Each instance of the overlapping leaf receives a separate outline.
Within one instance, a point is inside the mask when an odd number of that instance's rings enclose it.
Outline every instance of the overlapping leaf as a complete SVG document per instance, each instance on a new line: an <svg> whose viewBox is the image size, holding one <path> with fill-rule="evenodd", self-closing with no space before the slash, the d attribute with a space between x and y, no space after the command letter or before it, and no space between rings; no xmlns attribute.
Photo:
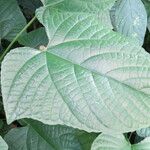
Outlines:
<svg viewBox="0 0 150 150"><path fill-rule="evenodd" d="M45 125L41 123L36 121L28 120L29 125L26 127L19 128L15 129L12 129L5 137L5 139L8 144L10 148L10 150L43 150L41 149L48 150L67 150L65 149L74 150L90 150L91 145L90 145L93 141L95 137L95 134L92 134L92 133L89 135L84 132L82 132L72 128L64 126L58 126L60 125L55 126L51 126ZM85 140L86 141L82 142L83 141L82 137L81 136L84 136ZM79 136L82 138L78 138Z"/></svg>
<svg viewBox="0 0 150 150"><path fill-rule="evenodd" d="M145 8L147 12L147 21L148 19L147 24L148 29L150 32L150 1L148 0L142 0L142 1L144 4Z"/></svg>
<svg viewBox="0 0 150 150"><path fill-rule="evenodd" d="M100 134L95 140L92 145L92 146L91 150L131 150L131 144L128 142L126 140L124 136L125 135L119 134L113 134L111 135L107 134Z"/></svg>
<svg viewBox="0 0 150 150"><path fill-rule="evenodd" d="M21 48L13 50L7 55L2 64L2 90L4 105L7 117L9 123L17 119L24 118L31 118L36 119L48 124L63 124L88 131L93 131L97 132L104 131L115 131L121 133L136 130L136 129L149 126L150 122L150 108L149 94L150 84L150 56L141 48L132 44L132 39L129 43L129 40L103 26L98 14L85 12L76 12L60 10L46 6L46 7L38 9L37 14L38 18L45 27L49 38L49 45L47 51L39 51L29 48Z"/></svg>
<svg viewBox="0 0 150 150"><path fill-rule="evenodd" d="M42 27L38 29L37 29L22 36L18 39L18 42L23 45L26 46L32 47L35 48L40 48L38 47L42 45L45 46L48 44L48 39L44 28Z"/></svg>
<svg viewBox="0 0 150 150"><path fill-rule="evenodd" d="M99 135L93 143L92 146L91 150L148 150L150 147L150 138L147 138L140 142L141 143L131 145L130 142L128 142L122 134L115 134L111 135L107 134L103 134Z"/></svg>
<svg viewBox="0 0 150 150"><path fill-rule="evenodd" d="M28 127L23 127L21 128L15 128L10 130L5 136L5 140L7 143L9 147L9 150L27 150L27 146L26 142L27 138Z"/></svg>
<svg viewBox="0 0 150 150"><path fill-rule="evenodd" d="M147 22L147 16L146 11L143 4L141 0L118 0L113 7L111 11L111 16L113 25L115 30L127 36L133 37L133 38L137 39L138 43L139 41L140 45L142 45L144 40L146 30Z"/></svg>
<svg viewBox="0 0 150 150"><path fill-rule="evenodd" d="M146 128L144 128L137 131L136 130L137 134L141 137L145 137L143 138L148 137L150 137L150 127Z"/></svg>
<svg viewBox="0 0 150 150"><path fill-rule="evenodd" d="M115 0L83 0L43 0L43 2L44 4L49 6L49 10L51 8L59 9L60 10L73 12L84 13L82 12L86 13L95 14L99 15L99 20L109 27L112 28L110 17L109 9L110 9L113 4L114 4ZM41 9L42 10L46 8ZM90 22L90 19L89 20Z"/></svg>
<svg viewBox="0 0 150 150"><path fill-rule="evenodd" d="M48 6L56 5L56 7L59 6L59 8L62 7L66 9L70 9L79 10L80 7L80 10L84 11L86 10L95 11L100 10L98 11L105 10L112 7L115 1L116 0L75 0L77 1L73 0L41 0L44 5L50 5Z"/></svg>

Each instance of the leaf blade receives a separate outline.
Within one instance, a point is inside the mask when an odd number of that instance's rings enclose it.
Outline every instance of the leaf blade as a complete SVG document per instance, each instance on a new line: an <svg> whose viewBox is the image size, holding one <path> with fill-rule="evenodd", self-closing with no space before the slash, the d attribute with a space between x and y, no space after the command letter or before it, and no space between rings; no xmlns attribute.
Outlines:
<svg viewBox="0 0 150 150"><path fill-rule="evenodd" d="M148 115L150 106L149 97L149 90L150 86L149 77L149 55L141 48L135 45L124 37L119 34L114 32L109 29L104 27L97 19L97 14L70 12L66 11L53 9L43 8L45 12L44 16L43 10L38 12L42 17L50 40L49 47L46 51L41 52L30 48L21 48L11 51L5 58L2 64L2 90L4 101L4 105L7 117L9 123L16 119L25 118L31 118L36 119L50 125L59 124L63 124L90 132L111 131L115 131L120 133L132 131L149 125L150 120ZM87 17L91 18L95 27L93 30L91 22L88 27L90 32L83 34ZM70 28L75 28L71 31L75 32L66 38L65 38ZM56 18L56 23L53 22L53 18ZM73 18L79 18L75 22ZM46 13L50 11L50 16ZM76 28L72 25L76 23ZM73 16L71 20L67 19Z"/></svg>
<svg viewBox="0 0 150 150"><path fill-rule="evenodd" d="M129 36L133 38L138 41L141 46L143 43L146 30L147 22L147 16L146 11L143 4L141 0L131 0L133 1L127 0L120 0L116 2L111 11L111 17L113 26L116 31L121 33L127 36ZM127 12L129 13L126 13Z"/></svg>
<svg viewBox="0 0 150 150"><path fill-rule="evenodd" d="M86 132L78 130L65 126L55 125L57 126L52 126L46 125L40 122L28 119L24 119L24 120L28 125L25 127L18 128L10 130L6 135L5 138L10 148L10 150L25 150L29 149L36 150L40 150L42 149L47 150L51 149L51 150L55 149L56 150L64 150L68 149L73 150L90 150L90 147L92 142L95 138L96 137L94 133L88 134ZM84 141L83 139L84 137Z"/></svg>

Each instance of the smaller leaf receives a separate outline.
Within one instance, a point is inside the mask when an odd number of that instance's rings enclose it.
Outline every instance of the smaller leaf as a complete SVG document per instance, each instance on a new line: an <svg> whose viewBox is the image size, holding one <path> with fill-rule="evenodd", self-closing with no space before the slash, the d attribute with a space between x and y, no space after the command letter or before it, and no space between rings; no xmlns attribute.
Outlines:
<svg viewBox="0 0 150 150"><path fill-rule="evenodd" d="M27 127L24 127L20 128L14 128L9 131L5 136L5 138L4 138L7 143L9 146L9 150L27 150L26 144L27 134L28 129Z"/></svg>
<svg viewBox="0 0 150 150"><path fill-rule="evenodd" d="M147 12L147 16L148 20L147 21L147 27L150 32L150 1L148 0L142 0L144 4L145 8Z"/></svg>
<svg viewBox="0 0 150 150"><path fill-rule="evenodd" d="M146 30L147 22L147 16L146 11L143 4L141 0L118 0L112 8L110 15L111 14L112 25L113 24L115 31L117 31L127 36L133 37L133 38L138 40L141 46L143 43Z"/></svg>
<svg viewBox="0 0 150 150"><path fill-rule="evenodd" d="M98 135L98 133L92 133L94 132L88 133L84 131L77 130L77 132L76 137L77 137L80 144L82 148L82 150L91 150L91 146L94 140L95 140Z"/></svg>
<svg viewBox="0 0 150 150"><path fill-rule="evenodd" d="M15 128L11 130L6 134L5 139L8 144L10 148L10 150L68 150L90 150L91 145L94 139L96 138L97 134L93 133L87 133L83 131L77 130L69 127L57 125L56 126L52 126L46 125L37 121L30 120L28 119L24 119L24 120L28 125L28 126L20 128Z"/></svg>
<svg viewBox="0 0 150 150"><path fill-rule="evenodd" d="M139 136L142 137L150 137L150 127L146 128L143 128L139 130L136 131Z"/></svg>
<svg viewBox="0 0 150 150"><path fill-rule="evenodd" d="M25 46L36 48L37 48L41 45L42 45L46 46L48 43L48 39L44 28L42 27L40 28L28 33L29 34L26 34L20 37L18 41L19 43Z"/></svg>
<svg viewBox="0 0 150 150"><path fill-rule="evenodd" d="M131 145L126 139L123 134L112 134L114 135L106 134L100 134L95 140L92 145L92 146L91 150L149 150L150 146L150 137L147 138L137 144L135 144Z"/></svg>
<svg viewBox="0 0 150 150"><path fill-rule="evenodd" d="M92 146L91 150L131 150L131 146L130 143L126 141L125 136L124 138L123 134L113 134L115 135L103 134L103 133L99 135L93 143Z"/></svg>
<svg viewBox="0 0 150 150"><path fill-rule="evenodd" d="M8 147L6 143L2 138L0 135L0 150L8 150Z"/></svg>

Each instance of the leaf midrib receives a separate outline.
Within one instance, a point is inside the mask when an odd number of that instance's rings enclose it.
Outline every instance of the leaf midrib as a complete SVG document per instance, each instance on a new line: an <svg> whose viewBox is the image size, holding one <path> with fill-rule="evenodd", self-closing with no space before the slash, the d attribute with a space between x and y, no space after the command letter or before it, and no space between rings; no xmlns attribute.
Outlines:
<svg viewBox="0 0 150 150"><path fill-rule="evenodd" d="M60 57L60 56L56 54L51 52L52 51L47 51L45 52L55 56L55 57L59 57L57 58L62 59L74 65L76 65L80 67L82 67L82 68L94 73L102 76L109 79L113 80L113 81L121 83L123 86L126 86L131 89L142 94L147 97L150 97L150 96L142 91L139 90L129 85L117 80L118 79L112 78L112 77L101 73L94 70L92 70L89 68L76 63L76 62L71 61L70 58L68 61L66 58Z"/></svg>

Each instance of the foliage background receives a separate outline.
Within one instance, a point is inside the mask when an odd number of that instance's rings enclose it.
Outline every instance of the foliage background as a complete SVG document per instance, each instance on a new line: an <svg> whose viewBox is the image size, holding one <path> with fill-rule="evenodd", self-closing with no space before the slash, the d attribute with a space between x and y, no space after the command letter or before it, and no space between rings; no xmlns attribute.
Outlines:
<svg viewBox="0 0 150 150"><path fill-rule="evenodd" d="M19 29L15 29L15 33L11 33L11 36L1 34L0 48L1 56L2 56L4 52L7 48L10 43L13 39L23 28L35 15L35 10L41 6L42 6L42 4L40 0L17 0L19 13L22 13L19 18L20 22L19 25L13 25L15 26L19 26ZM40 21L35 20L29 27L19 38L13 45L11 48L26 46L37 48L39 49L41 45L46 46L48 42L48 40L44 27L38 22ZM6 120L4 109L3 107L2 96L0 98L0 134L3 138L10 130L11 129L19 127L24 127L29 123L25 123L24 120L16 121L9 125L7 125ZM150 30L149 32L150 27L148 26L145 37L143 46L146 51L150 53ZM134 133L130 133L126 134L131 143L136 143L142 140L143 138L138 136L135 131ZM98 134L92 133L94 134L89 135L88 133L84 132L83 136L90 137L88 142L91 146L91 144ZM147 10L148 15L150 14L149 3L147 0L143 0L143 4L144 3ZM78 131L77 135L82 135L81 133L84 131ZM0 2L1 8L3 2L5 1L1 0ZM4 29L4 28L0 23L0 28ZM6 28L11 30L11 26ZM14 14L18 16L20 16L18 14ZM16 20L14 20L14 23L16 23ZM77 136L80 137L82 140L81 136ZM13 0L11 2L12 5ZM15 4L14 7L16 7ZM88 148L85 149L88 150Z"/></svg>

